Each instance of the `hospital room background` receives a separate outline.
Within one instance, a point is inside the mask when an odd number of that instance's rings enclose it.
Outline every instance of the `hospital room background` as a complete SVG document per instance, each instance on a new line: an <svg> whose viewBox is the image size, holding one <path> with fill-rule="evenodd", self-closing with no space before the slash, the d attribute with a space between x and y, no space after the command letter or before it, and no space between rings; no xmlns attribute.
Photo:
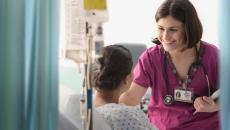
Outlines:
<svg viewBox="0 0 230 130"><path fill-rule="evenodd" d="M0 2L0 81L0 104L0 130L33 130L37 129L48 130L57 130L57 123L58 111L65 113L68 100L71 95L75 94L80 95L82 91L83 77L83 66L65 57L65 51L66 39L68 39L70 28L76 27L69 20L74 19L70 14L70 4L73 0L46 1L44 0L19 0L16 2L12 0L4 0ZM135 62L140 53L146 48L154 46L151 40L156 34L156 26L154 18L155 11L163 0L107 0L108 21L103 23L103 37L105 45L118 44L122 44L133 49L131 51L134 56ZM229 81L230 75L230 61L229 56L230 44L230 2L227 0L191 0L197 10L204 29L202 40L215 44L220 48L221 52L220 81L221 93L220 97L221 101L221 126L222 130L230 130L230 93ZM137 46L141 48L135 54ZM145 97L145 101L148 101L148 93ZM145 105L142 111L146 111L147 107ZM49 42L53 44L45 44Z"/></svg>

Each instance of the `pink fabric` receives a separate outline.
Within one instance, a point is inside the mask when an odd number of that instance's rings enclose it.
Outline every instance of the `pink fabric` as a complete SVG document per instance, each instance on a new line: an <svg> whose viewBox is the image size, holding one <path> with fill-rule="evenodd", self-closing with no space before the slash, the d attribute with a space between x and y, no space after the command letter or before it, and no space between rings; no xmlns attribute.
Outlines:
<svg viewBox="0 0 230 130"><path fill-rule="evenodd" d="M148 114L149 120L159 128L159 130L213 130L219 130L219 119L218 112L210 113L198 113L195 115L193 115L194 110L193 104L178 102L173 102L175 103L167 107L163 102L163 98L166 94L165 79L162 73L164 68L163 55L162 50L160 45L156 46L148 49L141 55L137 64L134 71L135 75L134 82L144 87L151 87L151 95L148 110ZM202 42L201 46L203 49L203 54L202 63L207 71L210 83L211 89L211 93L218 89L218 64L219 62L218 51L217 47L208 43ZM208 96L208 88L207 83L203 69L199 66L198 70L195 72L191 82L188 87L193 89L196 96ZM171 68L167 66L167 73L169 78L170 90L170 94L173 95L174 87L179 86L179 81L173 73Z"/></svg>

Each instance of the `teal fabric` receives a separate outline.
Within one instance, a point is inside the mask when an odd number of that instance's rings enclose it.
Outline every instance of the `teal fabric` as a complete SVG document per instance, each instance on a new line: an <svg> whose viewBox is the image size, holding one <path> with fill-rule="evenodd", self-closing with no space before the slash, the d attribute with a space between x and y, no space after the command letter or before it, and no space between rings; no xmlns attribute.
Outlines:
<svg viewBox="0 0 230 130"><path fill-rule="evenodd" d="M230 1L228 0L220 0L219 3L219 25L219 39L221 54L220 52L221 57L220 58L221 62L220 71L220 78L221 96L220 98L221 102L220 101L221 108L221 112L220 110L221 116L221 124L222 130L230 130L230 87L230 56L229 58L230 54Z"/></svg>
<svg viewBox="0 0 230 130"><path fill-rule="evenodd" d="M0 104L0 130L57 130L58 112L58 38L58 34L59 20L58 16L59 12L59 0L1 0L0 3Z"/></svg>

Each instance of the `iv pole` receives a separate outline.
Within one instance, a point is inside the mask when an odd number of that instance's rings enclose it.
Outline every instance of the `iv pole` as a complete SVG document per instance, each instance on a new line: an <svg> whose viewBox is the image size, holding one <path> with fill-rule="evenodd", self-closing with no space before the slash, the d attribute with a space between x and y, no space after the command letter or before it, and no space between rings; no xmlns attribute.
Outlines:
<svg viewBox="0 0 230 130"><path fill-rule="evenodd" d="M82 106L86 105L86 110L84 114L83 107L82 110L82 114L83 114L87 115L85 116L82 115L82 128L85 130L93 130L93 99L92 78L92 67L94 62L97 58L102 56L102 49L104 45L102 25L101 23L102 23L108 20L108 13L106 9L106 0L84 0L84 7L86 14L86 42L86 53L87 57L85 67L85 73L83 86L83 90L82 97L85 97L85 99L82 98L81 102L81 106ZM86 95L83 94L86 93Z"/></svg>
<svg viewBox="0 0 230 130"><path fill-rule="evenodd" d="M93 101L92 76L92 66L95 60L101 56L102 49L104 45L102 25L102 23L108 21L108 13L106 7L106 0L76 0L71 3L74 9L78 9L73 11L73 14L77 14L77 17L72 18L76 24L78 28L77 29L77 33L73 35L74 38L71 37L69 41L67 42L65 50L65 57L69 59L74 60L78 64L83 64L84 70L84 77L81 95L80 104L80 110L82 130L93 130ZM74 28L69 28L72 29Z"/></svg>

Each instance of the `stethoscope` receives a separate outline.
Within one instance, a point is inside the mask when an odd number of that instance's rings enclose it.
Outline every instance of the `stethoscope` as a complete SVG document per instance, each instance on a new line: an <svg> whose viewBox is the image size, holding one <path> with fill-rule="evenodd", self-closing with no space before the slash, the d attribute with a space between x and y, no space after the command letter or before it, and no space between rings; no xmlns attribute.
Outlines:
<svg viewBox="0 0 230 130"><path fill-rule="evenodd" d="M170 88L168 75L167 70L167 52L163 50L165 52L161 54L165 55L163 56L164 58L163 57L164 62L163 60L164 64L163 62L164 65L163 74L165 80L166 86L166 95L164 97L164 103L165 105L169 105L173 104L174 100L173 96L170 94L169 89ZM208 96L210 96L211 95L210 84L206 68L205 67L200 61L201 57L200 59L201 53L203 48L200 48L198 52L197 46L196 48L195 46L197 56L196 59L196 61L190 65L188 73L189 74L193 67L196 66L201 66L203 70L206 80L208 87Z"/></svg>

